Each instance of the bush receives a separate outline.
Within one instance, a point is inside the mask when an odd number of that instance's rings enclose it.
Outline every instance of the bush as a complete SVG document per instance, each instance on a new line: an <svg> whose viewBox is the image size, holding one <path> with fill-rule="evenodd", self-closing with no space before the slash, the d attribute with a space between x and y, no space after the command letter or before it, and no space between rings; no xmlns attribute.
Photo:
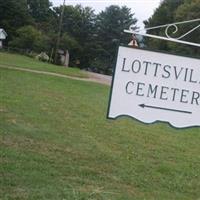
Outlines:
<svg viewBox="0 0 200 200"><path fill-rule="evenodd" d="M17 32L17 37L15 37L10 43L9 41L9 46L11 47L25 49L32 51L40 52L46 50L47 50L48 46L46 40L47 42L47 37L45 36L39 31L32 26L25 26L23 27L18 29Z"/></svg>

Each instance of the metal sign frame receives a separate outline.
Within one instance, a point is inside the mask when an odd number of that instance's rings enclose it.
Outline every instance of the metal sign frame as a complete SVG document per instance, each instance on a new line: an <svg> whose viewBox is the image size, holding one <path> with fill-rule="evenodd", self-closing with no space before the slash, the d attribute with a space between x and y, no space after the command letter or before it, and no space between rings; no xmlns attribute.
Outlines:
<svg viewBox="0 0 200 200"><path fill-rule="evenodd" d="M187 20L188 21L177 22L169 24L161 25L153 27L151 27L139 30L134 30L134 27L131 25L129 28L129 30L124 30L125 33L129 33L135 35L141 35L146 37L150 37L152 38L164 40L174 42L184 44L197 47L200 47L200 44L198 43L189 42L181 39L193 32L199 28L200 28L200 17L199 19ZM195 22L199 22L199 24L188 31L182 35L178 37L172 37L169 32L170 27L171 28L174 28L174 31L171 33L173 34L177 33L179 30L178 25L183 24L193 23ZM161 28L165 28L165 35L166 37L155 35L150 34L146 33L146 31L155 29L159 29Z"/></svg>
<svg viewBox="0 0 200 200"><path fill-rule="evenodd" d="M200 18L196 19L179 22L168 24L156 26L138 30L134 30L134 27L132 26L129 27L129 30L124 30L125 33L129 33L133 35L134 36L141 35L141 36L153 38L167 41L179 43L196 47L200 47L200 44L183 40L182 39L186 36L190 34L200 28ZM107 118L110 119L117 119L118 117L127 116L133 118L138 121L142 122L146 124L150 124L158 122L164 122L175 128L182 129L194 127L199 127L199 125L179 126L179 127L173 124L169 121L164 121L161 119L157 119L152 122L153 123L145 122L140 120L135 117L129 115L123 114L113 118L109 116L110 108L111 104L111 100L113 93L113 89L116 72L116 66L115 66L113 74L111 89L110 94L109 103L107 111ZM178 33L179 29L178 25L184 24L188 24L190 23L198 23L198 25L194 24L196 25L194 27L178 37L173 37L173 34ZM149 30L160 29L165 28L164 32L166 36L162 36L145 33ZM136 47L137 48L143 50L154 52L158 52L170 55L175 55L172 53L152 50L144 48L140 48ZM147 107L155 109L162 109L164 108L149 106L144 104L140 104L142 105L138 105L142 108ZM179 110L165 109L165 110L169 111L173 111L180 112ZM123 46L126 47L132 48L133 47L127 46ZM192 114L189 112L187 112L187 114ZM117 62L117 57L116 59L116 64ZM176 55L177 56L182 56L180 55ZM187 57L189 56L185 56L183 57ZM172 30L174 31L169 31ZM191 58L193 57L188 57Z"/></svg>
<svg viewBox="0 0 200 200"><path fill-rule="evenodd" d="M107 116L106 114L107 119L114 120L115 120L122 117L127 117L135 120L136 121L140 122L144 124L149 125L159 123L167 124L171 127L177 129L182 129L199 128L200 126L200 125L193 125L181 127L178 127L172 124L168 121L165 121L157 119L152 122L145 122L136 118L137 117L130 116L132 115L121 114L114 118L109 116L110 109L112 96L113 94L114 81L116 77L116 67L117 63L118 55L116 55L116 64L114 68L111 85L109 96L109 101L107 109ZM195 57L185 56L178 54L178 55L176 54L164 51L148 49L149 48L142 48L138 47L135 49L142 50L148 52L152 52L164 54L174 56L184 57L194 59L199 59L199 57ZM145 104L143 104L138 105L142 108L147 107L149 106ZM171 109L164 109L166 110L173 111L182 112L184 113L184 111L182 111ZM119 46L124 47L132 49L133 48L127 45L121 45ZM155 109L161 109L163 108L157 107L152 107ZM190 114L190 112L185 112L185 113ZM119 48L118 51L119 53Z"/></svg>

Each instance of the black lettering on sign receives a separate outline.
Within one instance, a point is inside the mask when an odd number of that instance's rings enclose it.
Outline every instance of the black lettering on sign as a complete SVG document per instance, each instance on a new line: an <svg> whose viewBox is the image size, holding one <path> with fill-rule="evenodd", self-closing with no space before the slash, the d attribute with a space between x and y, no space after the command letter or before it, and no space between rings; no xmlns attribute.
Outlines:
<svg viewBox="0 0 200 200"><path fill-rule="evenodd" d="M147 71L149 66L151 66L151 62L145 61L143 61L143 64L145 64L145 70L144 74L147 75Z"/></svg>
<svg viewBox="0 0 200 200"><path fill-rule="evenodd" d="M178 80L181 74L181 73L184 69L182 66L180 70L177 69L177 66L174 66L175 78L177 80Z"/></svg>
<svg viewBox="0 0 200 200"><path fill-rule="evenodd" d="M200 93L198 92L193 92L192 97L191 105L192 104L196 103L196 105L199 105L200 103Z"/></svg>
<svg viewBox="0 0 200 200"><path fill-rule="evenodd" d="M189 70L191 71L190 75L190 79L189 82L193 83L197 83L197 80L193 80L193 76L194 70L193 69Z"/></svg>
<svg viewBox="0 0 200 200"><path fill-rule="evenodd" d="M135 73L139 73L141 69L141 62L138 60L134 60L132 64L132 71Z"/></svg>
<svg viewBox="0 0 200 200"><path fill-rule="evenodd" d="M188 100L185 100L183 99L187 97L186 93L187 95L189 92L189 90L182 89L184 90L181 91L181 95L180 102L184 103L188 103Z"/></svg>
<svg viewBox="0 0 200 200"><path fill-rule="evenodd" d="M165 73L166 74L162 74L162 78L169 78L170 76L171 75L169 69L170 71L171 67L170 65L165 65L163 68L163 69Z"/></svg>
<svg viewBox="0 0 200 200"><path fill-rule="evenodd" d="M145 84L140 82L137 84L137 86L136 95L139 96L144 96L144 93L142 93L143 89L142 85L143 86L145 86Z"/></svg>
<svg viewBox="0 0 200 200"><path fill-rule="evenodd" d="M133 89L132 89L134 85L134 82L130 81L126 84L126 93L128 94L132 94L133 93Z"/></svg>
<svg viewBox="0 0 200 200"><path fill-rule="evenodd" d="M122 71L125 72L130 72L130 69L128 70L125 69L126 58L124 58L123 61Z"/></svg>
<svg viewBox="0 0 200 200"><path fill-rule="evenodd" d="M155 65L154 77L157 77L158 69L159 66L160 68L161 64L159 63L153 63L153 65Z"/></svg>
<svg viewBox="0 0 200 200"><path fill-rule="evenodd" d="M173 93L172 101L175 101L176 97L176 95L179 90L178 88L172 88L170 89L174 92Z"/></svg>
<svg viewBox="0 0 200 200"><path fill-rule="evenodd" d="M149 97L153 96L153 98L156 98L157 91L158 85L156 85L155 84L154 89L151 84L149 84L148 93L147 92L147 97Z"/></svg>
<svg viewBox="0 0 200 200"><path fill-rule="evenodd" d="M167 90L168 92L169 87L162 86L161 88L160 99L163 100L167 100L168 99L167 94Z"/></svg>

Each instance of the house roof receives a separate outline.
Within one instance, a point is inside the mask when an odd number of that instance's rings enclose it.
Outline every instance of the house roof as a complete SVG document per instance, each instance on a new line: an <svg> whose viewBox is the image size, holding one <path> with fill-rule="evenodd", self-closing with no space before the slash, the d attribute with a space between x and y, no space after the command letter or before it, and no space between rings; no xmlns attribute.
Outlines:
<svg viewBox="0 0 200 200"><path fill-rule="evenodd" d="M8 36L4 29L0 28L0 39L4 39Z"/></svg>

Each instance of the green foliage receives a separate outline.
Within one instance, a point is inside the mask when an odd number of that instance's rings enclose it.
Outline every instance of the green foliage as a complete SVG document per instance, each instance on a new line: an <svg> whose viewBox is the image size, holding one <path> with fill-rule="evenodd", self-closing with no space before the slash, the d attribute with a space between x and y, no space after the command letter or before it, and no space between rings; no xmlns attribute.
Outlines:
<svg viewBox="0 0 200 200"><path fill-rule="evenodd" d="M150 20L143 22L145 23L145 27L152 27L175 22L175 20L174 16L177 9L180 5L184 3L184 0L176 0L178 1L170 0L164 0L156 10L151 18L148 19ZM156 39L147 39L146 42L147 46L152 49L163 50L168 51L170 50L169 46L169 42L164 41ZM165 30L163 29L155 29L153 30L149 30L148 33L157 35L162 36L166 35L165 34Z"/></svg>
<svg viewBox="0 0 200 200"><path fill-rule="evenodd" d="M34 23L37 28L37 29L41 30L46 34L49 36L52 33L56 32L56 29L58 29L57 17L52 8L52 3L48 0L27 0L27 5L29 14L31 15L34 20Z"/></svg>
<svg viewBox="0 0 200 200"><path fill-rule="evenodd" d="M106 60L104 54L100 54L103 56L101 58L100 56L94 59L91 64L92 70L97 73L110 75L112 73L112 69L108 66L109 61L108 58Z"/></svg>
<svg viewBox="0 0 200 200"><path fill-rule="evenodd" d="M192 19L196 19L200 18L200 5L199 0L193 0L192 2L187 0L185 0L185 3L179 6L176 12L175 16L175 20L178 21L188 20ZM172 49L185 54L185 55L198 56L200 55L200 49L197 47L192 47L184 45L181 45L175 44L173 48ZM199 28L182 39L189 41L196 43L199 43L200 39L200 32ZM191 30L196 26L199 25L199 22L195 23L194 21L194 23L183 25L185 26L180 26L179 34L182 35Z"/></svg>
<svg viewBox="0 0 200 200"><path fill-rule="evenodd" d="M1 28L4 28L8 34L8 41L10 41L15 35L16 34L16 30L23 26L33 24L33 20L32 18L29 14L27 9L27 5L26 0L16 0L18 1L12 0L0 0L0 24Z"/></svg>
<svg viewBox="0 0 200 200"><path fill-rule="evenodd" d="M80 60L80 64L82 68L88 67L89 64L92 58L92 49L94 45L94 39L93 35L94 31L95 16L94 12L91 8L87 7L83 7L80 5L76 5L78 6L65 6L64 11L62 30L62 39L66 41L67 42L63 45L68 46L70 46L71 41L70 40L76 41L76 46L74 42L73 42L76 47L77 48L73 48L71 53L70 54L72 59L70 62L74 63L75 60ZM54 8L54 9L58 16L60 15L62 9L62 5L61 7ZM68 37L68 43L66 40L66 37ZM60 47L64 47L63 46L62 42Z"/></svg>
<svg viewBox="0 0 200 200"><path fill-rule="evenodd" d="M79 67L102 73L110 74L115 64L115 58L119 44L123 44L127 45L132 37L124 32L131 24L137 29L136 25L137 21L130 9L125 6L120 7L115 5L110 6L96 16L94 10L89 7L82 7L81 5L71 6L66 5L64 9L63 23L61 28L60 49L69 51L70 55L70 65L75 66L77 62ZM52 3L48 0L21 0L17 1L11 0L0 0L0 24L7 32L9 36L7 42L13 47L29 49L35 51L45 51L50 56L53 51L55 52L56 42L58 38L59 23L61 14L63 7L52 7ZM144 22L146 27L149 27L197 18L200 18L200 7L199 0L162 0L160 6L156 10L151 18ZM160 40L146 38L145 43L147 47L157 50L162 50L177 53L198 56L200 53L198 48L188 46ZM180 25L179 33L173 34L173 26L169 31L171 36L176 37L183 34L197 25L194 23L190 25ZM182 39L198 43L200 39L200 35L198 29L191 34ZM147 32L157 35L164 36L164 29L154 29Z"/></svg>
<svg viewBox="0 0 200 200"><path fill-rule="evenodd" d="M173 23L174 21L174 16L178 7L184 3L184 0L163 0L160 5L155 11L152 17L149 18L148 21L145 21L145 25L150 27L164 24ZM152 30L155 31L160 31L158 30Z"/></svg>
<svg viewBox="0 0 200 200"><path fill-rule="evenodd" d="M107 71L112 71L113 67L114 67L116 54L118 45L121 44L125 44L127 45L130 41L130 37L128 34L124 33L124 29L128 29L130 25L135 25L137 21L133 16L135 15L131 13L131 9L126 7L126 6L121 7L112 5L114 6L107 7L106 10L101 12L97 17L95 31L96 29L96 36L97 34L96 40L97 44L96 57L97 60L102 60L106 61L106 66L102 66L103 68L107 68ZM99 47L103 55L101 53L99 56ZM94 66L97 67L99 66Z"/></svg>
<svg viewBox="0 0 200 200"><path fill-rule="evenodd" d="M79 44L75 39L75 38L71 36L67 33L64 33L61 38L61 42L60 47L63 49L73 50L74 49L79 49L81 48Z"/></svg>
<svg viewBox="0 0 200 200"><path fill-rule="evenodd" d="M43 34L32 26L24 26L17 30L16 34L17 34L16 38L15 38L8 44L12 47L15 47L23 49L32 50L38 52L43 51L47 49L47 44L45 43L45 39L46 39Z"/></svg>
<svg viewBox="0 0 200 200"><path fill-rule="evenodd" d="M69 37L75 39L78 44L77 48L72 50L72 62L76 60L80 60L80 64L81 68L89 68L94 71L110 74L114 65L115 56L119 43L123 43L127 44L130 40L130 36L124 33L124 29L129 27L131 24L135 24L137 20L133 16L129 8L125 7L112 6L108 7L105 11L96 16L91 8L78 5L74 7L72 6L65 6L65 11L64 13L62 30L63 32L63 42L65 40L65 46L70 46L70 41ZM54 8L55 12L60 15L62 7L57 7L59 8ZM66 41L66 32L68 38ZM61 42L61 48L63 45Z"/></svg>
<svg viewBox="0 0 200 200"><path fill-rule="evenodd" d="M136 23L137 19L133 18L134 14L132 14L129 8L125 7L111 6L98 15L95 15L91 7L82 7L80 4L75 6L65 6L64 11L61 35L59 48L63 50L68 50L70 54L70 65L73 66L80 62L79 67L110 74L114 65L114 60L117 50L117 46L121 43L127 44L130 40L130 36L122 31L130 25ZM59 23L62 9L62 6L53 8L51 2L48 0L22 0L16 1L12 0L4 1L0 0L0 23L10 36L8 40L11 47L27 49L31 51L45 51L50 56L56 46L56 42L58 38Z"/></svg>
<svg viewBox="0 0 200 200"><path fill-rule="evenodd" d="M78 5L74 7L72 6L66 6L65 9L63 28L63 31L66 31L71 35L76 38L78 42L82 45L89 40L90 37L92 33L92 29L94 22L95 17L94 13L92 9L88 7L85 7L85 8L80 5Z"/></svg>
<svg viewBox="0 0 200 200"><path fill-rule="evenodd" d="M160 25L164 24L168 24L176 22L190 20L200 18L200 11L199 13L200 7L199 0L189 1L191 0L164 0L156 10L152 17L147 21L144 22L146 26L147 27L151 27ZM187 55L193 55L199 56L199 49L196 47L164 41L156 39L147 39L146 44L149 48L154 49L161 50ZM175 38L180 36L187 32L199 24L196 23L190 23L192 24L178 25L179 29L177 33L173 33L174 29L173 28L169 29L169 35ZM200 38L199 30L197 28L197 30L182 39L184 40L197 43L199 42ZM149 30L148 33L149 33L161 36L165 36L164 29L155 29L153 30Z"/></svg>
<svg viewBox="0 0 200 200"><path fill-rule="evenodd" d="M83 49L76 39L68 34L69 33L64 33L61 38L60 47L62 49L68 50L70 54L70 66L75 66L76 64L76 60L79 59L80 59L82 51L83 51ZM77 56L78 55L80 56Z"/></svg>
<svg viewBox="0 0 200 200"><path fill-rule="evenodd" d="M51 14L51 10L50 8L52 5L49 0L27 0L28 11L33 18L34 18L35 22L39 22L46 21L48 20Z"/></svg>

